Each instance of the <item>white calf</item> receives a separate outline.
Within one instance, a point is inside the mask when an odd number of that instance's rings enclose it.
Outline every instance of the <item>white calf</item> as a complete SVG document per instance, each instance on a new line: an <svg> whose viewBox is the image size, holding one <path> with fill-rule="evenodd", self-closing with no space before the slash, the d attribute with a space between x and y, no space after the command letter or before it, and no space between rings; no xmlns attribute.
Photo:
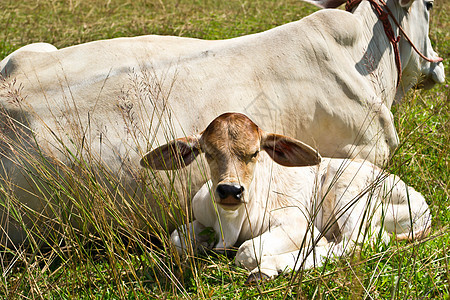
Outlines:
<svg viewBox="0 0 450 300"><path fill-rule="evenodd" d="M318 153L307 145L288 137L264 132L243 114L227 113L216 118L201 134L175 140L150 152L142 159L141 164L156 169L173 169L192 162L197 155L204 152L211 171L211 179L193 198L194 221L174 231L171 239L181 254L186 248L187 235L194 245L223 250L240 244L235 261L251 271L250 282L266 277L272 277L287 269L295 270L301 267L307 268L320 265L324 258L332 254L341 255L354 244L379 237L385 241L392 234L398 239L422 238L428 232L431 218L428 207L422 195L393 175L388 174L369 162L327 158L321 159ZM207 236L202 234L206 227L213 227L219 241L214 244L209 243ZM178 160L174 165L172 158Z"/></svg>

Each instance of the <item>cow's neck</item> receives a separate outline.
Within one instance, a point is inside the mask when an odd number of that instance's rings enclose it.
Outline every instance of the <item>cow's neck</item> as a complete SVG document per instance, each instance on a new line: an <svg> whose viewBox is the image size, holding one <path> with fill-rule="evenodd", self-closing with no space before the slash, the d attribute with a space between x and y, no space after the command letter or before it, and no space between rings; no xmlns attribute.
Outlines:
<svg viewBox="0 0 450 300"><path fill-rule="evenodd" d="M406 85L409 90L410 86L402 80L397 88L398 71L397 69L393 47L386 35L382 23L373 9L369 1L362 1L354 11L354 15L360 17L363 25L364 53L364 61L366 70L370 73L370 79L373 83L374 88L390 109L394 99L399 100L404 95ZM397 4L393 1L387 1L389 7L399 22L401 22L402 16L394 14L402 10L400 7L395 7ZM400 48L400 56L402 69L406 66L409 56L410 51L406 51ZM400 34L396 25L391 21L392 28L396 37Z"/></svg>

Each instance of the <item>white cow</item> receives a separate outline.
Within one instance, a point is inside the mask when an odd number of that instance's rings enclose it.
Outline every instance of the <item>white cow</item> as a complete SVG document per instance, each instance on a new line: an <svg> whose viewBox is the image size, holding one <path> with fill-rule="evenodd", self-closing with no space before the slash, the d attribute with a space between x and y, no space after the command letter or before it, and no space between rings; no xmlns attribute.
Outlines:
<svg viewBox="0 0 450 300"><path fill-rule="evenodd" d="M157 169L169 169L191 163L200 153L204 153L211 170L211 181L204 185L194 197L192 204L195 221L179 228L172 233L171 240L181 254L188 248L185 241L189 240L195 247L202 246L223 250L240 244L235 261L252 272L248 282L263 278L271 278L286 269L296 270L302 266L306 268L320 265L323 259L332 254L341 255L355 243L378 237L386 242L390 234L399 239L421 238L429 231L431 218L427 204L423 196L394 175L389 175L368 161L335 159L327 158L322 160L316 151L297 140L285 136L268 133L260 129L245 115L234 113L226 113L213 120L201 134L175 140L148 153L141 161L142 165ZM212 244L204 234L206 227L212 227L219 241ZM168 164L174 157L178 164Z"/></svg>
<svg viewBox="0 0 450 300"><path fill-rule="evenodd" d="M216 116L226 111L245 112L269 130L292 136L313 145L324 155L332 157L359 157L380 164L399 143L390 110L395 98L399 100L410 87L421 82L427 86L444 81L443 63L431 63L421 59L403 38L399 44L403 75L397 89L397 71L392 47L384 34L383 26L365 0L350 13L340 10L321 10L301 20L260 33L227 40L210 41L166 36L146 36L97 41L56 50L49 44L32 45L14 52L1 62L0 91L0 180L5 184L3 201L9 201L10 195L25 207L19 208L9 202L2 206L1 219L5 234L15 244L20 243L25 237L23 227L11 219L21 219L23 210L31 209L52 219L59 210L48 208L48 201L61 193L49 189L47 185L55 180L35 178L36 160L44 159L57 174L73 175L74 165L85 162L107 170L117 182L109 182L116 201L142 203L151 207L159 207L149 197L149 202L142 200L142 175L138 162L143 153L171 139L195 132ZM430 58L436 58L428 37L429 0L388 0L388 6L420 51ZM194 168L190 181L193 193L207 180ZM175 185L175 190L180 196L187 189Z"/></svg>

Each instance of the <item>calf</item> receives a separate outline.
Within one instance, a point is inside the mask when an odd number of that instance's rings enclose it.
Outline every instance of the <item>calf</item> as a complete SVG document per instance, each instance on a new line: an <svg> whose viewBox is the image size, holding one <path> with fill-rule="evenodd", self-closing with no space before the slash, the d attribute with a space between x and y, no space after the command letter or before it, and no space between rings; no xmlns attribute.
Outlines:
<svg viewBox="0 0 450 300"><path fill-rule="evenodd" d="M177 139L150 152L141 160L141 165L157 169L175 169L191 163L201 153L205 154L211 173L211 180L203 186L193 199L194 221L175 230L170 237L181 254L187 248L186 237L195 245L221 250L240 245L236 257L236 262L251 271L248 282L271 277L286 269L307 268L320 265L329 254L341 255L354 244L378 237L385 241L392 235L399 239L419 238L428 233L430 226L430 212L423 196L394 175L390 175L369 162L328 158L322 159L316 150L299 141L285 136L265 132L244 115L236 113L226 113L214 119L201 134ZM202 233L206 227L212 227L219 240L211 245Z"/></svg>

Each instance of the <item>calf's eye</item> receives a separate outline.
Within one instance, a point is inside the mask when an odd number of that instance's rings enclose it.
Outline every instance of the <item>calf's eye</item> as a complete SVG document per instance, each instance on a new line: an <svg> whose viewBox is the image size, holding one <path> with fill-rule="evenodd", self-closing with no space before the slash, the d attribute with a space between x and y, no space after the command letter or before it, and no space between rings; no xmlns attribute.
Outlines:
<svg viewBox="0 0 450 300"><path fill-rule="evenodd" d="M250 156L252 157L250 158L254 158L258 156L259 152L259 150L258 150Z"/></svg>

